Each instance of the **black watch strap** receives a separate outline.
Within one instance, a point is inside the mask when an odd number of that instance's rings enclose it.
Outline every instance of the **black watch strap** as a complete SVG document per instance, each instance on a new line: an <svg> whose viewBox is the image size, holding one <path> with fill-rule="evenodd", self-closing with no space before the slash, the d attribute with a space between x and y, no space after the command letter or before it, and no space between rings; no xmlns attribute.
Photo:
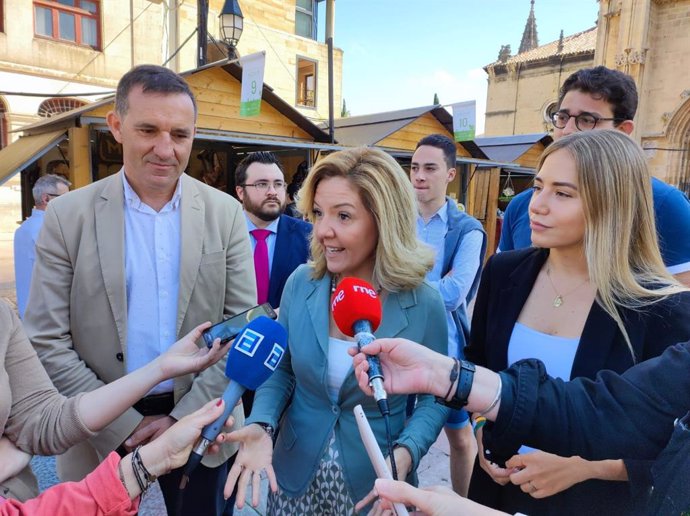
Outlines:
<svg viewBox="0 0 690 516"><path fill-rule="evenodd" d="M464 360L460 360L460 367L459 378L455 394L452 399L448 401L438 398L437 401L453 409L462 409L467 405L469 396L472 388L474 374L476 369L474 364Z"/></svg>

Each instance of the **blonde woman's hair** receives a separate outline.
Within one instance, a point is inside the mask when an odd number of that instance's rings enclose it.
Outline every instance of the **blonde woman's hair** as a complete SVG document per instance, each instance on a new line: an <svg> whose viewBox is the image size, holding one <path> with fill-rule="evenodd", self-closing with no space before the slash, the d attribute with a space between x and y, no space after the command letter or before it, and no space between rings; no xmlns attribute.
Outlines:
<svg viewBox="0 0 690 516"><path fill-rule="evenodd" d="M373 281L376 285L392 292L414 289L424 281L426 274L434 265L433 251L418 240L416 233L416 203L413 189L405 173L397 162L385 152L377 149L361 147L336 152L318 161L308 175L299 193L299 209L313 223L315 218L313 213L315 193L321 180L337 177L346 178L359 192L363 205L373 216L379 235L376 247ZM314 278L321 279L327 271L324 251L312 231L310 242Z"/></svg>
<svg viewBox="0 0 690 516"><path fill-rule="evenodd" d="M667 272L658 245L650 177L646 159L642 150L629 136L619 130L595 130L574 133L557 140L543 152L538 165L539 170L549 156L560 150L566 150L575 161L585 220L584 248L590 280L597 288L597 301L616 322L632 353L632 346L617 307L640 310L671 295L688 290Z"/></svg>

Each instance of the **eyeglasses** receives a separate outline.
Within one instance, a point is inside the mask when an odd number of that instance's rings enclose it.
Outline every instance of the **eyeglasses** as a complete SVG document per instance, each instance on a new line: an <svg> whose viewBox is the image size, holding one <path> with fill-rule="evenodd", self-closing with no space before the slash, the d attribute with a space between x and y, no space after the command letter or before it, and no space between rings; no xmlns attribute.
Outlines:
<svg viewBox="0 0 690 516"><path fill-rule="evenodd" d="M62 195L63 194L53 193L47 193L45 194L51 197L58 197Z"/></svg>
<svg viewBox="0 0 690 516"><path fill-rule="evenodd" d="M277 180L272 182L266 181L259 181L252 184L244 184L240 186L247 187L253 187L262 192L269 190L271 186L277 191L284 190L287 185L285 181Z"/></svg>
<svg viewBox="0 0 690 516"><path fill-rule="evenodd" d="M599 117L590 113L582 113L576 116L570 114L564 111L559 111L552 114L551 119L553 124L556 128L563 129L565 128L570 118L574 118L577 129L581 131L591 130L594 129L599 121L621 121L624 119L616 118L607 118Z"/></svg>

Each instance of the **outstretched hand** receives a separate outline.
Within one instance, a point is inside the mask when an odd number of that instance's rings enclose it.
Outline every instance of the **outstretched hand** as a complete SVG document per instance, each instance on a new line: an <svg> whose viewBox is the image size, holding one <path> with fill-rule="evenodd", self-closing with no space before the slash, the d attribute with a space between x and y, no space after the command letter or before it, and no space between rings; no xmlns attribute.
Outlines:
<svg viewBox="0 0 690 516"><path fill-rule="evenodd" d="M246 498L246 488L251 480L252 486L252 506L257 507L260 500L260 492L261 472L265 470L269 481L270 489L276 493L278 489L277 482L272 465L273 443L267 432L257 424L250 424L227 435L227 440L231 442L239 442L240 446L234 463L229 472L224 491L226 499L231 495L234 488L237 483L236 506L241 509Z"/></svg>
<svg viewBox="0 0 690 516"><path fill-rule="evenodd" d="M230 343L221 346L220 339L216 339L210 349L202 341L200 345L196 343L201 339L203 331L211 326L211 322L205 322L194 329L175 343L164 353L157 358L159 367L164 378L172 378L192 372L198 372L214 364L222 358L229 347Z"/></svg>

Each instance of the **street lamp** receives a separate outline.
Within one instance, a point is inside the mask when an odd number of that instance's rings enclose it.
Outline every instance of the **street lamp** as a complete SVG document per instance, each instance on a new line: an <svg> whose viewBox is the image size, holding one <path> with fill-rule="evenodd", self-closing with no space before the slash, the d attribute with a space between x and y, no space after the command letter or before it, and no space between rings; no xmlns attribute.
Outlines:
<svg viewBox="0 0 690 516"><path fill-rule="evenodd" d="M226 0L219 16L220 20L220 30L222 38L228 48L228 57L232 59L236 53L235 49L243 30L243 15L238 0Z"/></svg>

